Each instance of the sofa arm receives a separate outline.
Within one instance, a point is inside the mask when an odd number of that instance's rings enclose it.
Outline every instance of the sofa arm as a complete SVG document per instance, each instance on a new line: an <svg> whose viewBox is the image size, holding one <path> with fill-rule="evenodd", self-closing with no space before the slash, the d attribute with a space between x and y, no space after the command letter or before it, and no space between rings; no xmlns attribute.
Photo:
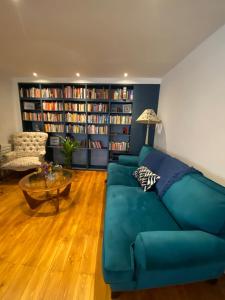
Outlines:
<svg viewBox="0 0 225 300"><path fill-rule="evenodd" d="M15 151L12 151L7 153L2 156L4 164L5 163L6 163L13 160L17 158L17 155Z"/></svg>
<svg viewBox="0 0 225 300"><path fill-rule="evenodd" d="M119 164L130 166L138 166L138 156L126 155L120 155L118 161Z"/></svg>
<svg viewBox="0 0 225 300"><path fill-rule="evenodd" d="M202 231L153 231L151 232L142 232L137 235L134 247L134 254L137 268L143 270L168 270L196 266L207 265L211 263L221 263L221 267L225 267L225 241L222 239Z"/></svg>

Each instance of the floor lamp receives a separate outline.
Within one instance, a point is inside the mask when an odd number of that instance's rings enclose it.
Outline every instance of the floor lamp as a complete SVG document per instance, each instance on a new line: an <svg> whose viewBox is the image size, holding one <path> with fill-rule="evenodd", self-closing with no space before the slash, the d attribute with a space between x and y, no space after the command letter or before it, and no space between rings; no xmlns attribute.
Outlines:
<svg viewBox="0 0 225 300"><path fill-rule="evenodd" d="M145 144L148 145L149 141L149 128L151 124L156 124L161 123L161 121L157 116L153 109L145 109L141 115L140 115L136 121L138 123L146 124L147 126L146 133Z"/></svg>

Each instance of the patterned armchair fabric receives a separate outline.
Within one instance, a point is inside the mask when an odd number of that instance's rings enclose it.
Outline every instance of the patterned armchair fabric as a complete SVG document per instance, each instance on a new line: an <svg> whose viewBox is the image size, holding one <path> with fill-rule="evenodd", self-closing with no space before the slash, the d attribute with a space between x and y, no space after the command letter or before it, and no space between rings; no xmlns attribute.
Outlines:
<svg viewBox="0 0 225 300"><path fill-rule="evenodd" d="M43 132L20 132L13 135L14 151L10 152L5 155L5 161L2 166L3 169L9 169L18 171L22 171L34 168L40 166L46 152L46 143L48 134Z"/></svg>

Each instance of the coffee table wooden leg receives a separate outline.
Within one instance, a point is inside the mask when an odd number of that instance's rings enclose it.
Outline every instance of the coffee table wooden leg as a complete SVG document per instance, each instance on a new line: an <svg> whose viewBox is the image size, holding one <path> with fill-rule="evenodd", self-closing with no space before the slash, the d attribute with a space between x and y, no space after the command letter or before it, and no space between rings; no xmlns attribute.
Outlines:
<svg viewBox="0 0 225 300"><path fill-rule="evenodd" d="M69 193L71 188L71 184L72 183L68 184L64 190L59 194L62 196L67 196Z"/></svg>
<svg viewBox="0 0 225 300"><path fill-rule="evenodd" d="M25 191L23 191L24 196L28 204L31 209L34 209L41 205L41 204L46 201L43 201L37 200L33 198Z"/></svg>

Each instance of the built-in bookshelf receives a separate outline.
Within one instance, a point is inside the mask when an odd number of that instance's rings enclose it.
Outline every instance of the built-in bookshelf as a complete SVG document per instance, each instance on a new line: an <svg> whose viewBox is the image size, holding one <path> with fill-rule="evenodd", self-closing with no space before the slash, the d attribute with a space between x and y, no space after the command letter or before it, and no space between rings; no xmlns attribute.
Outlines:
<svg viewBox="0 0 225 300"><path fill-rule="evenodd" d="M73 166L87 168L106 168L108 161L115 160L119 153L130 153L130 144L133 104L134 98L134 85L85 84L76 84L68 83L64 84L18 83L19 91L22 121L23 121L23 131L46 131L49 135L47 146L47 158L57 163L62 163L61 149L59 135L64 137L69 136L77 139L80 143L80 148L73 153Z"/></svg>

